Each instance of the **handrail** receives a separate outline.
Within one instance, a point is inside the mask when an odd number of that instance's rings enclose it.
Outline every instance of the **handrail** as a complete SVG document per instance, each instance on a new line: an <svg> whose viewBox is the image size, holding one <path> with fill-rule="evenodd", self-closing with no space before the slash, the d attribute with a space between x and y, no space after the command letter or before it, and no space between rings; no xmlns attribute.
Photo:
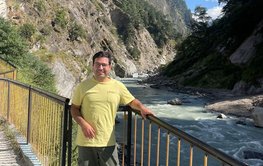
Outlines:
<svg viewBox="0 0 263 166"><path fill-rule="evenodd" d="M37 88L27 85L23 83L5 78L0 78L0 115L7 118L8 122L14 125L18 131L25 137L27 138L27 143L31 144L34 151L41 161L42 165L59 165L64 166L68 160L68 166L70 166L71 156L71 152L68 151L71 146L71 139L67 139L71 133L69 114L69 99L52 93L47 92Z"/></svg>
<svg viewBox="0 0 263 166"><path fill-rule="evenodd" d="M53 93L48 92L38 88L34 87L33 87L30 85L28 85L24 83L13 80L6 78L0 78L0 80L2 80L7 81L22 87L25 88L30 88L34 91L42 95L46 96L46 97L57 101L58 102L64 102L68 99L67 98L57 95Z"/></svg>
<svg viewBox="0 0 263 166"><path fill-rule="evenodd" d="M156 117L152 115L148 115L146 119L150 121L150 124L153 123L157 125L161 128L167 130L168 135L167 140L169 144L169 134L173 134L178 137L179 141L181 139L186 141L191 144L190 154L192 155L191 152L193 147L196 147L204 151L206 154L204 158L204 162L207 162L207 155L209 154L226 164L233 166L247 166L247 164L237 160L234 158L215 148L190 135L175 127ZM127 107L121 107L121 111L126 110L129 112L132 112L141 116L139 112L131 108L126 106ZM131 125L131 126L128 126L128 130L132 128L132 124L129 124L129 119L132 119L132 117L128 117L128 124ZM128 140L127 145L129 147L131 147L131 141ZM127 135L131 135L133 134L129 133L131 131L128 131ZM128 160L127 162L129 166L130 164L130 160ZM180 149L180 141L179 142L178 149ZM169 153L169 147L167 144L168 151ZM130 151L126 153L130 154ZM129 116L132 114L128 114ZM179 156L180 158L180 154L178 154ZM142 146L144 145L139 145Z"/></svg>
<svg viewBox="0 0 263 166"><path fill-rule="evenodd" d="M148 116L147 118L158 125L162 127L171 133L172 133L187 141L193 145L216 157L220 160L221 160L233 166L246 166L248 165L235 159L226 154L219 150L211 146L196 138L190 135L175 127L154 116Z"/></svg>
<svg viewBox="0 0 263 166"><path fill-rule="evenodd" d="M60 145L62 149L61 155L61 159L60 163L62 166L67 165L71 165L71 153L72 141L71 143L72 135L72 119L69 113L69 99L58 95L47 92L37 88L32 87L23 83L8 79L4 78L0 78L0 84L3 88L0 89L0 115L2 110L7 110L9 113L10 101L11 97L14 97L12 102L16 102L17 96L12 96L17 92L14 86L15 85L22 87L24 93L26 91L29 96L26 100L28 103L26 107L26 111L28 108L29 119L27 120L29 124L29 129L31 124L32 105L37 104L31 102L35 96L35 102L39 102L36 95L38 94L45 98L44 102L41 104L49 103L45 99L49 99L61 105L63 114L59 115L61 118L61 122L58 122L60 128L63 128L61 135L62 142ZM221 161L223 165L225 164L233 166L247 166L246 164L241 162L219 150L216 149L194 137L177 128L154 116L151 115L146 118L150 125L155 124L158 126L158 141L160 141L160 129L163 129L167 131L166 144L166 161L166 165L169 165L169 155L171 155L169 152L170 136L171 134L175 135L178 139L177 150L177 154L173 154L173 156L177 156L177 165L180 165L180 157L181 139L189 143L190 143L190 158L189 165L192 166L193 150L194 147L198 148L205 152L204 157L204 166L208 165L208 155L210 155ZM126 111L128 111L128 117L127 124L124 124L123 126L127 133L125 133L126 143L123 148L123 152L126 156L126 164L131 166L132 146L132 136L136 140L136 133L132 133L132 128L134 125L134 131L136 131L137 120L136 116L141 114L137 111L128 106L122 106L119 110L124 112L124 116L126 116ZM144 132L144 128L145 120L142 119L141 153L140 161L141 165L144 165L144 158L143 154L144 148L144 136L146 132ZM148 150L152 147L151 146L151 127L149 127L149 141ZM42 114L47 115L47 112L41 112L42 107L36 111L40 111L38 113ZM150 155L150 151L148 151L148 160L148 165L151 165L149 157ZM134 154L136 154L136 142L134 144ZM157 154L157 166L159 163L159 154ZM132 125L133 113L135 122ZM1 84L2 81L9 83L7 84ZM52 120L50 120L46 123L52 123ZM45 154L47 150L43 147ZM124 154L123 156L123 166L124 164ZM135 157L133 162L137 162ZM161 146L158 144L157 149ZM2 101L6 99L9 101ZM50 136L46 135L45 138ZM54 107L49 105L48 107ZM15 108L10 108L11 110ZM21 121L22 118L19 117ZM30 134L30 131L27 132ZM68 158L64 157L68 156Z"/></svg>
<svg viewBox="0 0 263 166"><path fill-rule="evenodd" d="M5 77L9 78L8 76L9 74L13 74L12 75L10 78L12 78L14 80L16 80L16 67L12 64L9 62L8 62L0 56L0 62L2 62L6 64L6 65L10 67L7 68L11 68L13 69L8 69L8 71L0 72L0 78L3 74L3 77Z"/></svg>
<svg viewBox="0 0 263 166"><path fill-rule="evenodd" d="M3 58L0 56L0 60L1 60L13 68L16 68L16 66L11 63L7 61Z"/></svg>

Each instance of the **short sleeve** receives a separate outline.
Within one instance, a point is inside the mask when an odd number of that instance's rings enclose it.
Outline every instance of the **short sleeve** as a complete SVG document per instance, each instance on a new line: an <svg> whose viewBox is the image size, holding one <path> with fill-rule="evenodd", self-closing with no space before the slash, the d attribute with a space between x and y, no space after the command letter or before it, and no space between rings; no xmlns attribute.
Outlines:
<svg viewBox="0 0 263 166"><path fill-rule="evenodd" d="M73 93L73 95L71 101L72 104L79 106L81 105L81 93L80 95L81 91L81 86L79 85L77 85L74 90Z"/></svg>
<svg viewBox="0 0 263 166"><path fill-rule="evenodd" d="M119 82L120 90L121 97L120 104L122 105L126 105L128 104L135 99L135 98L126 87L123 83Z"/></svg>

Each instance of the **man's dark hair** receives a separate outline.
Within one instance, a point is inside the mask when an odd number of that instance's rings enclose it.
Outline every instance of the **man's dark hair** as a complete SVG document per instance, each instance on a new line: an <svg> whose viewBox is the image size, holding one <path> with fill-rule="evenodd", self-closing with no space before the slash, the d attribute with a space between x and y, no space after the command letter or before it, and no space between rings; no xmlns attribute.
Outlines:
<svg viewBox="0 0 263 166"><path fill-rule="evenodd" d="M111 63L112 57L110 52L106 51L100 51L95 54L94 55L92 61L93 59L93 64L94 66L95 59L98 58L105 57L109 59L109 65L111 65Z"/></svg>

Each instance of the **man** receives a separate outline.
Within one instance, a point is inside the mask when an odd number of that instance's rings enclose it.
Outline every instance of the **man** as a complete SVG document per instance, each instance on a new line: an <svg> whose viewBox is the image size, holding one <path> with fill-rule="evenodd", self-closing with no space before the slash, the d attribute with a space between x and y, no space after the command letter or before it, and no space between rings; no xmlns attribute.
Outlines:
<svg viewBox="0 0 263 166"><path fill-rule="evenodd" d="M116 113L119 105L128 105L141 112L142 117L144 118L148 115L154 114L138 100L134 98L125 86L125 85L118 81L109 77L109 75L111 68L111 53L102 51L97 53L93 57L93 77L80 83L75 89L72 99L71 114L78 125L78 129L76 141L78 148L79 155L78 162L80 166L102 166L107 165L114 166L119 165L116 143L115 134L114 135Z"/></svg>

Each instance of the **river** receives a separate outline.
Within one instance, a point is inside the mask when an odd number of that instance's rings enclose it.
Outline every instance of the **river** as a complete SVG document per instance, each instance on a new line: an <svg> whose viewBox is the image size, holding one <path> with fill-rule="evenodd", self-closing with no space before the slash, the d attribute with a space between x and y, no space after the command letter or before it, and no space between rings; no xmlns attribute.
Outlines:
<svg viewBox="0 0 263 166"><path fill-rule="evenodd" d="M246 163L252 166L263 166L263 160L257 159L244 159L244 151L251 151L263 153L263 129L254 127L252 119L245 119L246 125L238 124L239 118L231 116L227 116L227 118L219 119L217 117L219 113L205 112L204 106L207 101L203 98L187 94L170 92L165 90L153 89L146 85L138 85L136 79L122 79L121 81L125 84L132 93L138 99L154 112L157 117L176 127L206 143L232 156L237 159ZM167 101L175 98L179 98L183 101L183 105L179 106L175 106L167 104ZM189 165L183 163L181 165Z"/></svg>

